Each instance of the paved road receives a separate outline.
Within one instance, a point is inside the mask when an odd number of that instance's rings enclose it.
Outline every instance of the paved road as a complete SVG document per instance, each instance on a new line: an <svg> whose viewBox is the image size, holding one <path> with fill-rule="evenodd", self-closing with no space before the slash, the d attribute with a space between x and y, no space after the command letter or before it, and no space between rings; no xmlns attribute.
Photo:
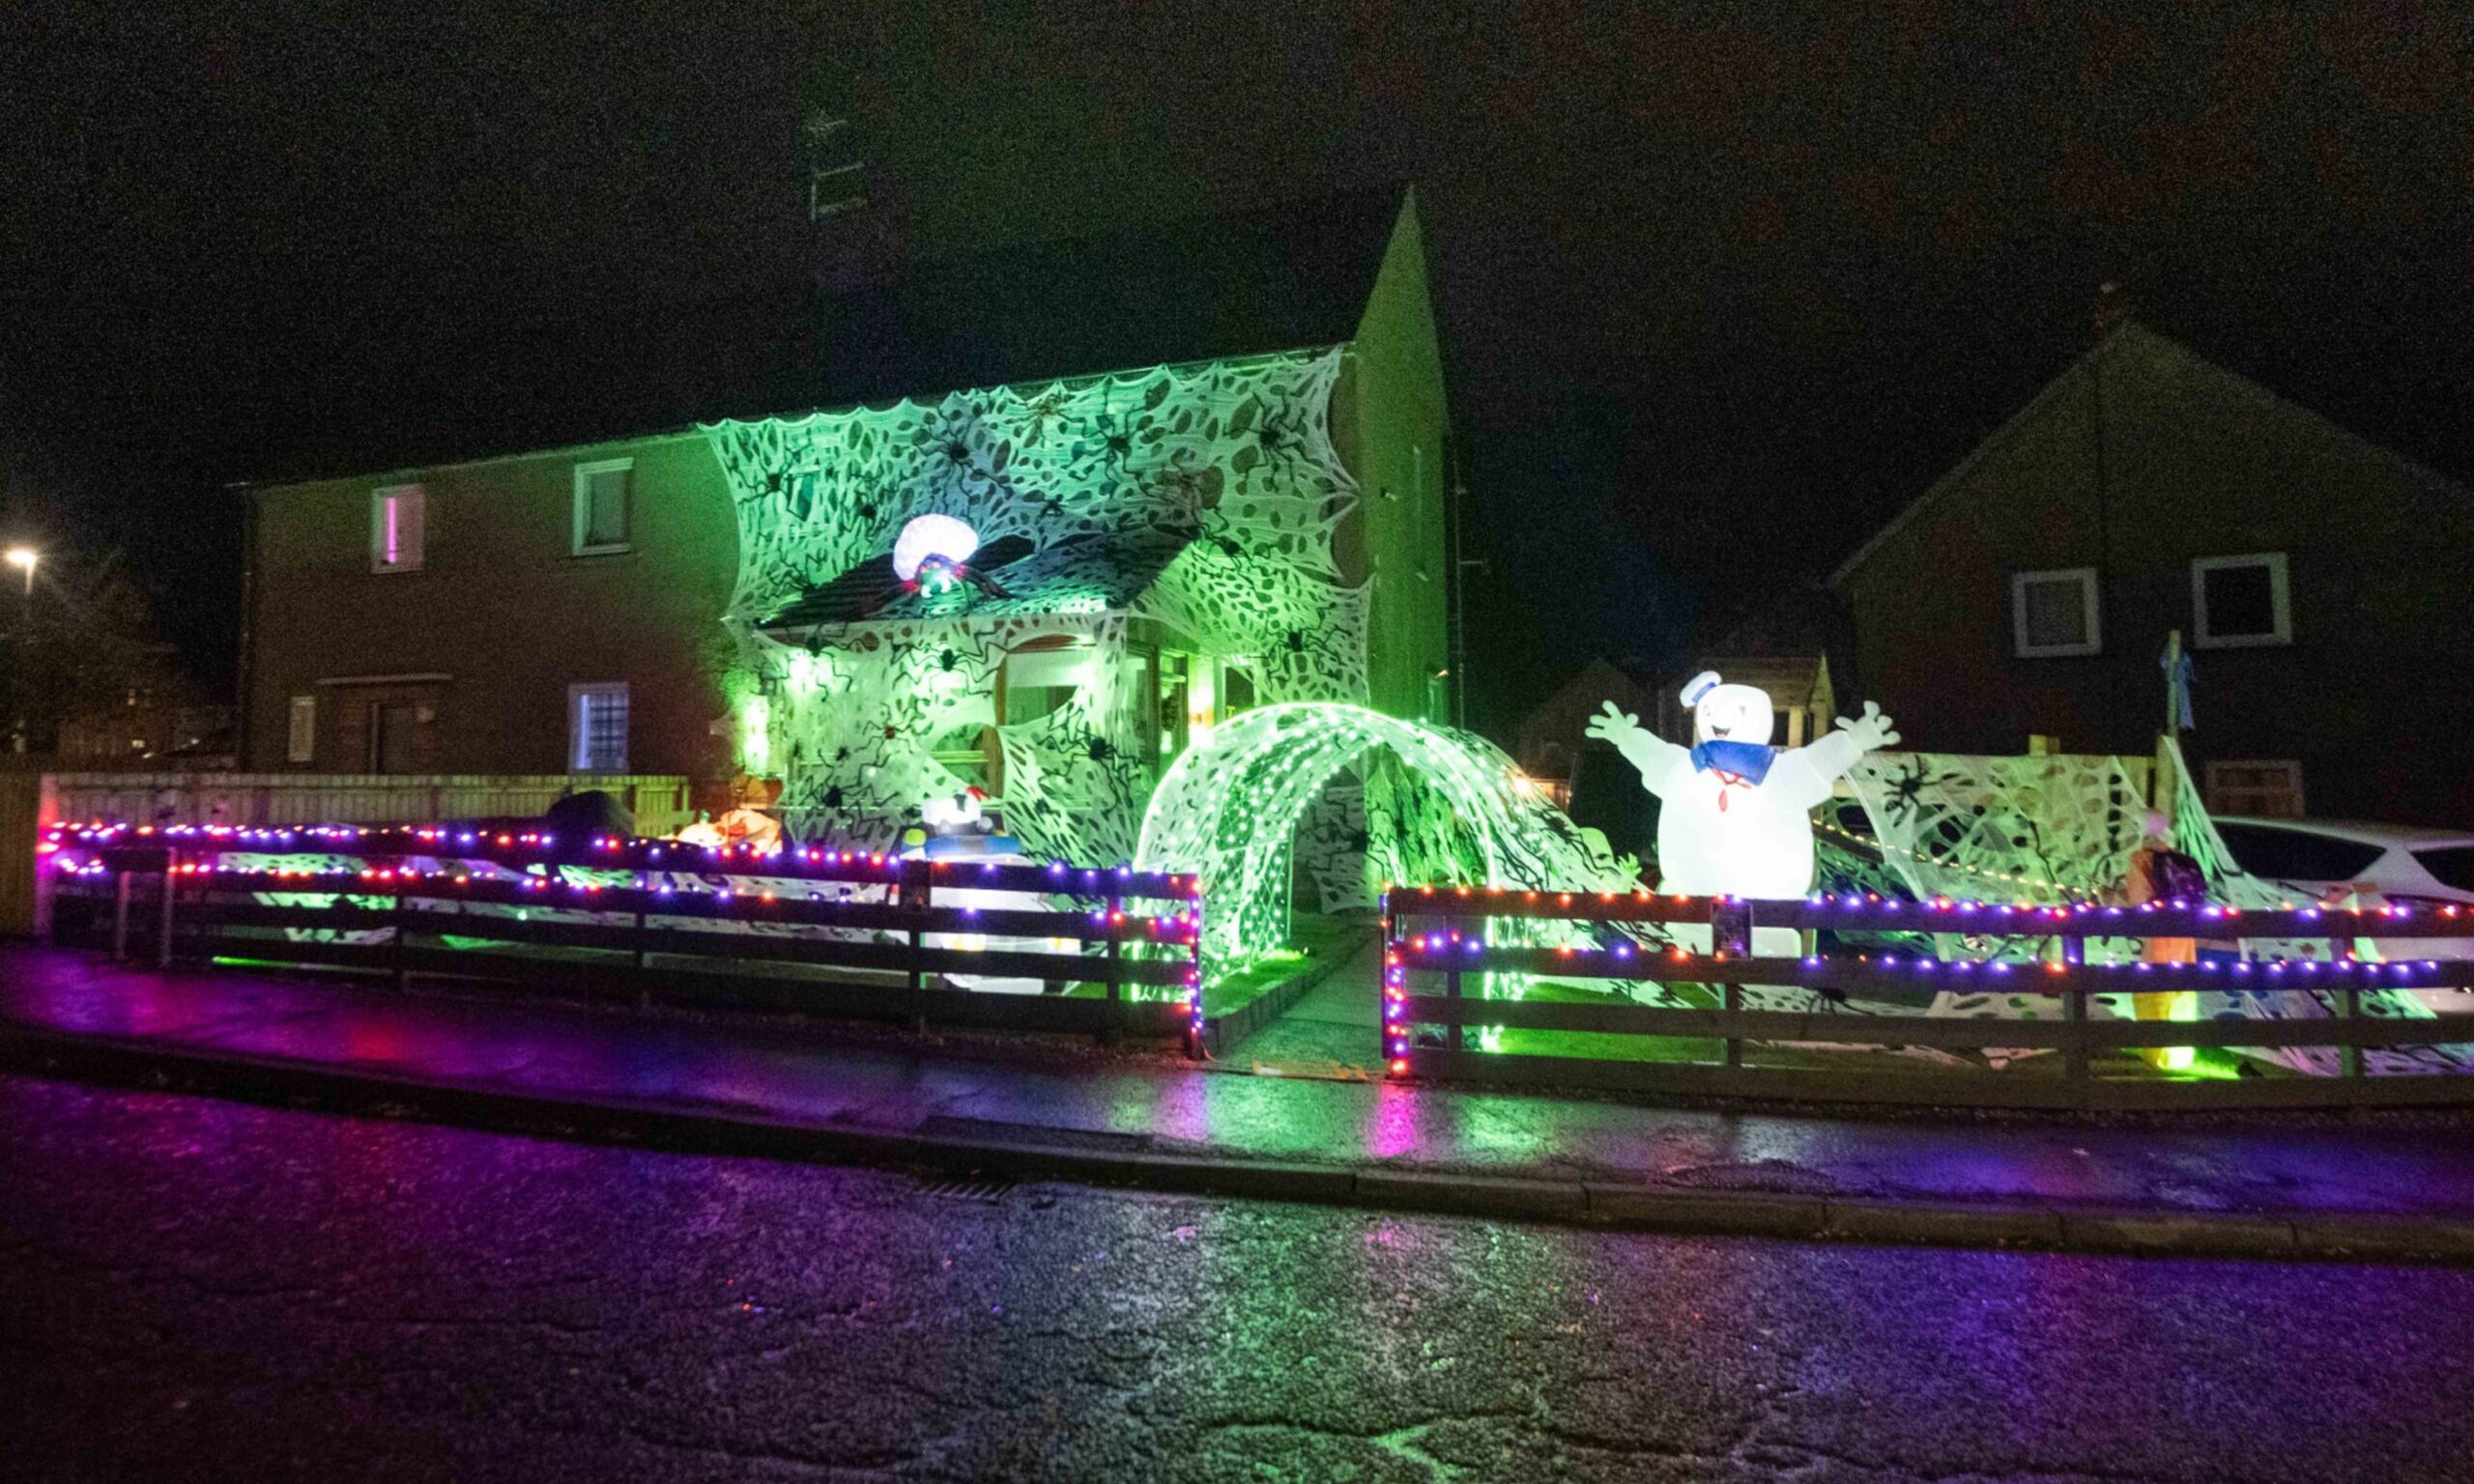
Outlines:
<svg viewBox="0 0 2474 1484"><path fill-rule="evenodd" d="M0 1077L0 1477L30 1479L1149 1479L2000 1481L2466 1480L2474 1464L2474 1272L1951 1253L1682 1240L1056 1187L1020 1188L992 1203L947 1198L883 1173L666 1156Z"/></svg>

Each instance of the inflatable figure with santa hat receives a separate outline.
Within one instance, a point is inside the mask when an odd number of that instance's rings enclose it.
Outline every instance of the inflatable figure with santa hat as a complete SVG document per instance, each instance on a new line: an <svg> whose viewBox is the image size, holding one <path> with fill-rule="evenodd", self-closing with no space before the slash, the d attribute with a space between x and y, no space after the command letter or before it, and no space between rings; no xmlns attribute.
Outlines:
<svg viewBox="0 0 2474 1484"><path fill-rule="evenodd" d="M1683 687L1682 699L1693 708L1695 743L1685 749L1646 730L1610 701L1588 727L1588 736L1610 741L1640 772L1645 788L1662 801L1656 841L1661 891L1683 895L1786 899L1802 897L1812 889L1816 862L1808 812L1830 797L1835 780L1864 753L1898 742L1891 721L1868 700L1859 719L1838 718L1835 731L1803 747L1782 752L1768 746L1772 727L1772 699L1756 686L1723 683L1715 671L1704 671Z"/></svg>

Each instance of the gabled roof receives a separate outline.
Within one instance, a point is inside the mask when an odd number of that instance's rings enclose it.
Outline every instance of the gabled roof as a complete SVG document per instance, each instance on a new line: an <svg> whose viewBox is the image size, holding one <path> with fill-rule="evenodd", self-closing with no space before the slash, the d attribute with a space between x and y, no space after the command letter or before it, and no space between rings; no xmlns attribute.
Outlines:
<svg viewBox="0 0 2474 1484"><path fill-rule="evenodd" d="M2138 354L2173 357L2204 371L2220 385L2281 414L2307 419L2330 436L2373 451L2393 462L2419 485L2461 499L2474 499L2474 493L2421 464L2360 436L2134 320L2124 318L2096 344L2062 370L2034 396L1864 543L1832 573L1825 585L1836 590L1879 551L1948 496L1963 489L1979 465L2042 419L2098 367L2122 357Z"/></svg>
<svg viewBox="0 0 2474 1484"><path fill-rule="evenodd" d="M1071 538L1033 552L1021 538L1003 538L983 548L968 566L985 584L966 582L935 593L913 587L894 577L891 553L876 557L808 592L759 625L770 631L799 631L859 623L917 621L921 619L1097 614L1124 610L1145 593L1194 539L1194 531L1147 528Z"/></svg>
<svg viewBox="0 0 2474 1484"><path fill-rule="evenodd" d="M373 366L365 385L331 387L295 421L307 439L331 432L322 446L302 446L284 479L364 472L627 439L729 418L753 418L1016 384L1336 344L1354 339L1393 234L1411 205L1403 187L1351 192L1248 214L1182 218L1155 228L1021 245L973 257L907 263L894 282L832 294L806 280L730 297L643 305L628 314L575 325L517 329Z"/></svg>
<svg viewBox="0 0 2474 1484"><path fill-rule="evenodd" d="M1799 710L1825 699L1827 687L1827 663L1824 655L1771 656L1704 657L1699 668L1717 671L1724 682L1752 686L1769 694L1776 706ZM1671 688L1661 688L1661 697Z"/></svg>

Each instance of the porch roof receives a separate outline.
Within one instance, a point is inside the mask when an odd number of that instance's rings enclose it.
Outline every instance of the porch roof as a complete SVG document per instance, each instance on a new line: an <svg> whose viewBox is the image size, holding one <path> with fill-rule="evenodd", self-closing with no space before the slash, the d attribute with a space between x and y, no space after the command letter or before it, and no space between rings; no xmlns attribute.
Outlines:
<svg viewBox="0 0 2474 1484"><path fill-rule="evenodd" d="M891 553L880 555L801 595L759 625L767 631L942 618L984 618L1103 614L1126 609L1149 589L1194 537L1194 530L1145 527L1069 538L1035 551L1021 537L1000 538L982 548L967 568L986 584L967 582L935 593L913 587L895 577Z"/></svg>

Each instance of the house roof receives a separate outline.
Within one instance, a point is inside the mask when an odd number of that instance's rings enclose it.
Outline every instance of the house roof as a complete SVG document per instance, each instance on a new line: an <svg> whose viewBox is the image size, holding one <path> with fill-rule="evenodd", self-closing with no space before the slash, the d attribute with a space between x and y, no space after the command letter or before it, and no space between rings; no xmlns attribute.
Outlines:
<svg viewBox="0 0 2474 1484"><path fill-rule="evenodd" d="M319 406L293 419L304 442L281 475L288 481L612 441L734 417L760 417L983 387L1342 343L1354 337L1395 227L1413 203L1402 187L1350 192L1247 214L1182 218L1149 230L1024 244L974 257L911 262L889 283L831 294L808 280L725 297L661 303L584 324L516 329L372 366L362 385L322 389Z"/></svg>
<svg viewBox="0 0 2474 1484"><path fill-rule="evenodd" d="M1762 656L1704 659L1701 669L1716 671L1724 682L1753 686L1766 692L1777 707L1799 710L1823 699L1827 679L1827 661L1823 656Z"/></svg>
<svg viewBox="0 0 2474 1484"><path fill-rule="evenodd" d="M1195 536L1193 530L1146 527L1067 539L1035 552L1021 537L1003 538L986 545L968 565L984 583L967 582L935 593L914 587L894 577L891 553L877 556L800 596L759 625L771 631L940 618L983 618L1098 614L1124 610L1150 588Z"/></svg>
<svg viewBox="0 0 2474 1484"><path fill-rule="evenodd" d="M1958 463L1870 537L1830 575L1825 585L1835 590L1905 529L1954 493L1964 490L1976 468L2048 414L2094 368L2132 354L2174 357L2203 370L2219 383L2257 402L2316 423L2330 435L2377 451L2426 488L2460 499L2474 499L2474 493L2417 462L2365 439L2240 374L2207 359L2184 345L2126 317L2086 352L2076 358Z"/></svg>

